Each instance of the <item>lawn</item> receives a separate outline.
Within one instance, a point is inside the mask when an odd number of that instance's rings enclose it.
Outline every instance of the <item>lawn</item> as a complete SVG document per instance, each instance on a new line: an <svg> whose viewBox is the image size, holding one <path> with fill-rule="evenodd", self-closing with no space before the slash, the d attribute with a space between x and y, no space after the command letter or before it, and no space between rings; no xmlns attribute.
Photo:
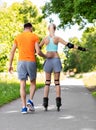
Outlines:
<svg viewBox="0 0 96 130"><path fill-rule="evenodd" d="M20 87L19 82L16 76L16 75L1 74L0 75L0 106L1 106L12 101L13 100L14 100L20 97ZM40 88L44 86L44 85L41 81L40 83L38 82L36 86L36 89ZM26 88L27 95L29 92L29 85L30 87L29 82L28 80Z"/></svg>
<svg viewBox="0 0 96 130"><path fill-rule="evenodd" d="M90 72L92 73L84 74L83 77L83 81L85 85L88 89L89 90L91 91L93 96L96 97L96 72Z"/></svg>

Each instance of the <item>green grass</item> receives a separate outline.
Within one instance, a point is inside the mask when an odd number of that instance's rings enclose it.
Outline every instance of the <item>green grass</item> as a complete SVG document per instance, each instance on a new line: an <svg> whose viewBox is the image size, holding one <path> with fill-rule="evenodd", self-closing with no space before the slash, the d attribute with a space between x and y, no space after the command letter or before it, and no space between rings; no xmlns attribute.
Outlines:
<svg viewBox="0 0 96 130"><path fill-rule="evenodd" d="M0 106L1 106L10 102L20 97L20 86L19 81L15 78L14 77L10 79L10 76L9 78L7 77L2 77L4 78L0 78ZM37 89L41 88L45 85L42 83L37 83L36 88ZM26 91L27 95L29 92L29 88L30 86L28 82L27 81Z"/></svg>
<svg viewBox="0 0 96 130"><path fill-rule="evenodd" d="M92 97L93 95L96 99L96 91L94 92L92 92Z"/></svg>
<svg viewBox="0 0 96 130"><path fill-rule="evenodd" d="M83 81L87 89L88 87L88 90L90 90L92 94L92 96L96 98L96 73L89 75L87 77L87 75L83 77Z"/></svg>

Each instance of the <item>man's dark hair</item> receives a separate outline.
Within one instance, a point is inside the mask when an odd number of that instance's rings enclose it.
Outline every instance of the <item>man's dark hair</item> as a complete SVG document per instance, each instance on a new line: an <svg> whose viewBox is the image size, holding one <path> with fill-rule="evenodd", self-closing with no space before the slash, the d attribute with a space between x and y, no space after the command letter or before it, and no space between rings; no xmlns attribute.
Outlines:
<svg viewBox="0 0 96 130"><path fill-rule="evenodd" d="M25 23L24 26L24 28L32 28L32 24L30 23Z"/></svg>

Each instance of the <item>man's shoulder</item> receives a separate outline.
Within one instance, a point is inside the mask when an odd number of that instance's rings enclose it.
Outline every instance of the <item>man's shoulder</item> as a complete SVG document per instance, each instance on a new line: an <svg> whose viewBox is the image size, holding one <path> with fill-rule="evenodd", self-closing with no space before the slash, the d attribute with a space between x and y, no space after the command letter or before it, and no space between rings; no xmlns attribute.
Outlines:
<svg viewBox="0 0 96 130"><path fill-rule="evenodd" d="M16 38L20 37L23 33L18 33L16 36Z"/></svg>
<svg viewBox="0 0 96 130"><path fill-rule="evenodd" d="M35 33L31 33L32 35L37 37L39 36Z"/></svg>
<svg viewBox="0 0 96 130"><path fill-rule="evenodd" d="M37 34L33 33L32 34L33 39L38 40L39 40L39 36Z"/></svg>

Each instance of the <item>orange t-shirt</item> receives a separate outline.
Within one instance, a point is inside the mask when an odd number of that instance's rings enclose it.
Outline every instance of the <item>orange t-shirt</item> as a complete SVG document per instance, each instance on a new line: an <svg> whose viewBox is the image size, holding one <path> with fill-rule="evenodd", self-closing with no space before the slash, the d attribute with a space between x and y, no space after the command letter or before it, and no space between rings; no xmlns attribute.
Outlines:
<svg viewBox="0 0 96 130"><path fill-rule="evenodd" d="M17 46L19 51L19 61L31 61L35 62L36 61L35 54L35 43L38 43L39 41L39 39L37 35L33 33L29 32L24 32L20 34L15 38L14 42Z"/></svg>

